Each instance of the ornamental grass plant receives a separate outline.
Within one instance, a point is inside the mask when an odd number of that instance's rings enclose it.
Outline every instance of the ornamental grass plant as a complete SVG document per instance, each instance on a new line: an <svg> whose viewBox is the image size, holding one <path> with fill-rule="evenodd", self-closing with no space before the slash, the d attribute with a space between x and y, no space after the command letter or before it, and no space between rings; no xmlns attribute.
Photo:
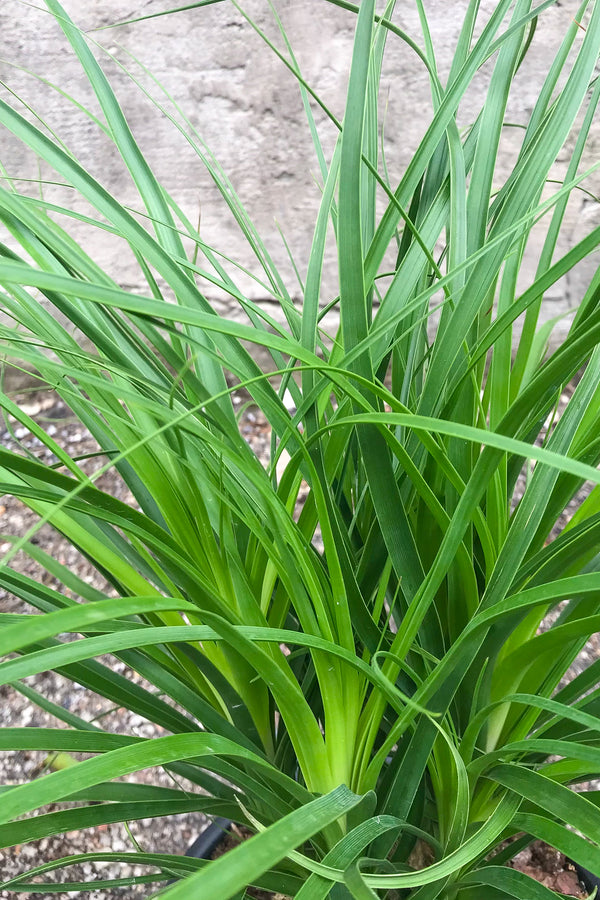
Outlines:
<svg viewBox="0 0 600 900"><path fill-rule="evenodd" d="M394 5L336 0L356 29L345 113L338 122L303 78L282 25L277 45L262 35L300 90L321 173L321 197L300 300L278 269L228 179L197 133L182 126L244 234L254 259L252 273L282 313L275 319L249 297L223 247L209 247L155 176L137 145L90 42L55 0L44 0L85 72L103 113L94 123L112 139L139 192L139 210L126 208L39 122L0 100L2 127L36 154L95 211L93 217L20 193L9 179L0 190L0 220L10 239L0 247L1 351L7 364L32 366L40 385L53 388L99 444L103 467L92 476L4 392L2 409L31 431L58 460L0 449L1 485L71 542L107 581L106 594L92 589L56 560L45 563L64 591L37 582L13 566L18 550L41 558L30 535L14 536L0 571L0 586L25 602L23 615L1 615L2 685L52 670L159 726L163 736L151 739L108 732L37 695L38 704L57 717L57 728L4 728L0 749L86 753L85 760L1 792L0 837L3 846L122 819L129 821L198 810L245 824L255 835L225 856L210 862L157 853L86 854L84 858L145 865L150 889L169 899L242 900L251 884L302 900L392 898L416 900L542 900L560 895L505 865L517 851L539 838L600 876L600 793L589 783L600 777L600 659L569 680L564 677L600 621L600 274L591 279L559 348L548 352L548 326L537 324L547 291L599 246L597 227L561 256L556 249L570 195L595 183L581 163L599 100L600 3L584 0L549 65L510 174L499 183L497 165L513 82L539 20L555 0L499 0L486 15L470 0L448 77L439 75L425 3L415 0L422 32L408 36L394 22ZM380 152L379 90L384 53L417 52L432 89L428 125L398 184L389 182ZM141 290L124 291L71 234L73 219L110 231L137 260ZM271 463L266 469L240 434L233 395L245 390L271 427ZM76 857L45 863L1 887L25 894L57 868L65 892ZM460 121L460 104L484 65L491 73L475 120ZM129 506L97 488L97 477L108 468L117 472L135 500ZM339 295L326 297L320 283L329 241L337 245ZM171 790L119 780L152 766L175 776ZM313 116L318 104L338 133L332 154L323 150ZM534 229L543 235L534 272L522 265ZM219 315L209 299L216 289L230 297L237 316ZM593 487L566 525L563 513L585 483ZM144 679L134 684L110 662L122 661ZM327 333L326 311L340 312L338 333ZM566 173L556 181L555 161L568 155ZM173 110L164 93L156 113Z"/></svg>

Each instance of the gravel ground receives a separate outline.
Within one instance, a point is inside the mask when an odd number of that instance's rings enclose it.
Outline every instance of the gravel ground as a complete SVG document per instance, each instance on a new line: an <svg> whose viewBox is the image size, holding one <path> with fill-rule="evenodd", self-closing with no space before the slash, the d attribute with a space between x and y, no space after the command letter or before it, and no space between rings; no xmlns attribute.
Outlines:
<svg viewBox="0 0 600 900"><path fill-rule="evenodd" d="M135 852L136 845L146 852L182 853L207 823L201 813L160 819L131 822L128 831L122 824L109 824L27 843L0 853L0 877L5 880L44 862L74 854L105 851ZM86 720L99 722L109 731L152 737L161 733L157 726L125 709L116 709L107 701L54 673L46 673L26 680L27 684L64 708ZM51 435L75 457L96 451L95 442L69 414L64 405L52 394L37 393L22 398L22 408L46 427ZM515 865L555 888L579 897L575 875L565 864L564 857L535 847L523 852ZM10 684L0 688L0 726L64 727L63 723L34 705ZM34 535L34 542L85 581L101 590L106 590L106 583L81 555L46 525ZM17 752L0 755L0 784L16 784L29 781L47 770L47 754L35 752ZM6 496L0 500L0 550L3 554L11 547L6 535L25 535L37 520L36 516L14 498ZM83 864L68 869L68 879L90 885L94 879L134 877L149 873L146 867L113 863ZM241 430L261 459L269 459L269 427L258 413L249 409L241 415ZM156 889L146 883L117 888L68 892L69 896L85 900L112 900L147 897ZM24 447L50 462L51 453L22 426L13 423L9 430L0 428L3 445L9 449ZM12 566L50 586L59 587L47 573L22 552L13 559ZM100 487L127 502L133 502L126 487L111 471L97 482ZM163 770L152 769L137 774L130 779L170 787L173 778ZM583 669L600 654L600 641L597 634L580 656L572 674ZM23 605L7 592L0 590L0 612L23 612ZM121 673L142 684L143 680L123 663L110 662ZM0 900L21 900L32 895L0 889ZM86 471L91 474L101 466L103 459L90 459L85 462ZM49 873L44 880L61 880L60 873ZM57 895L44 891L33 896L49 898Z"/></svg>
<svg viewBox="0 0 600 900"><path fill-rule="evenodd" d="M4 880L41 863L73 854L108 851L136 852L135 842L146 852L182 853L207 823L201 813L130 822L130 834L122 824L109 824L31 842L0 853L0 874ZM125 709L115 709L109 701L51 672L27 679L26 683L64 708L86 720L100 722L103 728L116 733L134 734L147 738L161 734L157 726ZM53 437L73 455L82 455L96 451L94 440L81 430L81 426L67 417L67 409L52 395L38 394L21 404L29 414L41 420L52 420L49 429ZM64 727L63 723L34 705L11 686L0 687L0 726ZM98 589L107 590L107 585L85 558L46 525L34 536L35 543L85 581ZM26 751L0 755L0 783L17 784L35 778L47 768L47 753ZM148 868L111 863L85 864L68 869L68 880L90 883L93 877L101 879L140 876L149 872ZM2 534L23 535L36 523L37 517L13 497L2 498L0 526ZM76 891L68 895L83 900L108 900L148 896L153 891L146 884L98 891ZM51 461L51 454L39 441L22 427L17 425L12 435L5 432L2 436L3 446L15 450L19 441L33 452ZM60 587L48 574L25 554L19 554L12 563L13 567L53 587ZM126 502L132 499L120 479L110 472L99 479L98 485ZM173 787L171 777L163 770L152 769L139 773L131 780ZM0 590L0 611L5 612L23 612L23 605L11 595ZM144 682L123 663L111 659L115 670L140 683ZM0 890L0 898L19 900L32 895ZM92 459L85 463L88 474L100 467L102 460ZM61 881L59 873L49 873L44 879ZM0 552L4 553L11 547L9 542L0 543ZM33 895L48 897L57 896L47 893Z"/></svg>

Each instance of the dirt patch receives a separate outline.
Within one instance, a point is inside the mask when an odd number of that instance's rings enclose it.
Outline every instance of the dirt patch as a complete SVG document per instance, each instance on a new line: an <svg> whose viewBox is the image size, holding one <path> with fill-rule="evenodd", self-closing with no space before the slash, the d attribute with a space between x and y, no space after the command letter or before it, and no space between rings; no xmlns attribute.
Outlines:
<svg viewBox="0 0 600 900"><path fill-rule="evenodd" d="M252 836L252 832L242 826L232 824L224 833L222 839L210 856L210 859L217 859L236 847L245 840ZM288 898L282 894L263 890L255 887L247 888L247 896L253 900L288 900Z"/></svg>
<svg viewBox="0 0 600 900"><path fill-rule="evenodd" d="M519 853L508 865L528 875L548 888L570 897L579 898L588 898L587 893L580 882L574 867L568 862L563 854L540 841L535 841Z"/></svg>

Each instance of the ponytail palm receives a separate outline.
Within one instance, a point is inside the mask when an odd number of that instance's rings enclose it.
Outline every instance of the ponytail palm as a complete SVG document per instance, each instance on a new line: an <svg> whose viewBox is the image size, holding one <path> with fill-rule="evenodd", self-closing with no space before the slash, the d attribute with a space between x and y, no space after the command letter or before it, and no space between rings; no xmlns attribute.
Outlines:
<svg viewBox="0 0 600 900"><path fill-rule="evenodd" d="M423 32L416 42L393 23L394 1L380 15L373 0L341 2L356 29L344 119L339 123L303 78L280 22L283 51L257 30L299 85L323 180L300 306L216 159L165 94L153 99L199 154L249 245L252 275L282 314L274 319L240 287L248 275L203 240L147 164L88 41L56 0L45 0L96 94L103 116L96 124L112 139L139 193L141 217L119 202L68 150L9 104L0 100L1 123L94 208L94 224L119 239L139 264L139 289L126 292L70 234L73 221L93 219L7 188L0 189L0 217L11 243L0 248L4 359L25 362L56 391L99 445L103 466L92 476L4 393L2 408L33 432L60 462L0 449L2 490L17 497L63 535L107 580L104 595L78 581L79 597L37 583L13 565L18 551L36 553L31 533L15 538L0 570L0 585L27 603L21 615L1 615L2 685L52 669L158 725L163 737L116 735L66 713L61 728L4 728L0 747L92 754L69 768L2 792L0 835L4 846L92 825L199 810L246 824L257 834L225 857L209 864L159 853L135 855L167 897L241 898L250 884L306 900L330 897L472 900L481 897L541 900L558 895L503 864L536 837L600 875L598 792L583 788L600 774L599 664L595 662L565 685L565 674L600 622L600 437L600 276L593 276L560 346L548 352L548 326L539 323L545 294L600 244L597 227L561 256L556 247L572 192L591 189L596 168L581 165L600 94L594 74L600 48L600 4L585 0L562 41L526 123L514 168L499 186L497 168L513 81L548 3L498 1L486 21L470 1L447 82L439 74L424 7L417 3ZM417 52L430 80L432 100L429 126L397 185L389 183L380 153L378 98L384 53ZM266 468L241 436L232 397L243 388L271 428L271 459ZM115 779L158 765L194 786L153 793ZM492 75L475 121L462 122L459 107L482 66L493 63ZM337 246L339 295L325 296L321 276L330 238ZM59 867L67 891L69 858L40 866L3 888L40 890L30 879ZM110 468L135 498L130 506L101 490L95 482ZM338 135L328 159L312 116L318 102ZM546 230L534 271L523 264L534 226ZM568 524L560 517L584 484L593 488ZM237 315L220 316L210 301L217 291L228 296ZM110 664L121 659L145 680L134 686ZM415 847L426 848L427 867L415 871ZM341 327L331 334L326 310L338 310ZM571 153L559 182L554 164ZM54 811L23 819L49 803Z"/></svg>

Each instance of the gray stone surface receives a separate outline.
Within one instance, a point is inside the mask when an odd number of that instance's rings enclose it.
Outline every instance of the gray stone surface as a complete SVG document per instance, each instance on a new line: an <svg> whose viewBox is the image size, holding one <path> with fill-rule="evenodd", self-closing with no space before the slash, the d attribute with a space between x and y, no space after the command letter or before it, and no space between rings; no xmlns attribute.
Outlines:
<svg viewBox="0 0 600 900"><path fill-rule="evenodd" d="M98 51L134 134L156 173L192 221L200 219L202 239L261 274L239 229L223 204L202 163L175 126L147 98L122 67L126 67L167 107L170 103L134 60L146 65L184 111L201 138L211 147L246 205L273 258L285 276L290 294L299 302L302 295L277 229L280 224L302 274L305 270L319 197L318 170L296 82L229 1L108 30L94 30L113 22L163 10L176 4L158 0L128 4L122 0L64 0L65 9L104 49ZM54 82L97 115L100 111L79 64L54 20L45 11L16 0L4 0L0 8L0 79L33 108L101 182L133 208L142 208L130 178L109 140L85 115L46 82ZM303 72L336 116L342 117L355 17L323 0L278 0L277 6ZM398 181L428 122L431 108L429 84L423 65L406 45L391 37L385 67L382 92L386 101L385 140L391 183ZM563 0L544 12L530 53L520 71L510 106L509 121L521 123L531 110L549 62L579 3ZM142 287L136 262L119 241L96 229L77 227L76 232L95 257L121 284L134 290ZM446 75L467 1L428 0L427 7L440 70ZM547 319L566 312L578 303L599 260L596 254L549 292L544 312ZM558 251L563 252L600 219L599 205L579 191L571 200ZM9 135L1 132L0 158L10 176L39 179L38 162ZM249 0L243 7L281 47L282 43L266 0ZM461 125L472 121L482 101L489 65L474 85L460 110ZM419 41L420 32L416 4L398 3L394 20ZM41 188L47 200L71 203L76 211L90 212L73 192L49 183ZM506 175L518 149L519 129L505 129L500 179ZM263 286L240 278L249 295L268 304L273 315L278 309ZM336 279L333 253L324 278L323 301L336 295ZM332 148L336 129L317 114L325 148ZM532 273L541 242L535 234L528 250L528 273ZM596 125L585 161L587 165L597 157L600 131ZM231 314L237 314L234 308L207 286L205 292ZM41 178L51 180L56 176L42 165ZM600 180L596 174L587 187L598 190ZM569 324L566 318L556 330L557 339ZM483 0L482 9L489 12L496 4ZM42 80L34 78L18 66L33 70ZM557 179L564 170L564 160L556 168Z"/></svg>

